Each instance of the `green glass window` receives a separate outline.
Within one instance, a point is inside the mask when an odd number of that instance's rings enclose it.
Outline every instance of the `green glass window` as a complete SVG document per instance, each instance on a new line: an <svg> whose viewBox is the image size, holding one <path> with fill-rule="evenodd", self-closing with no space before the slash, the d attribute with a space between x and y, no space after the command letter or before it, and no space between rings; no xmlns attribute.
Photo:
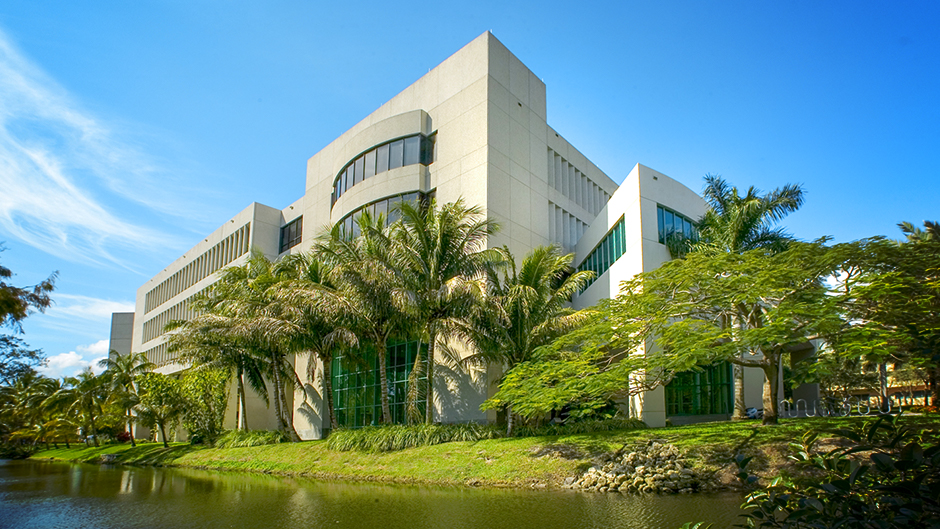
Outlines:
<svg viewBox="0 0 940 529"><path fill-rule="evenodd" d="M668 237L674 234L693 239L697 239L697 233L695 223L687 217L662 206L658 204L657 209L658 237L661 244L665 244Z"/></svg>
<svg viewBox="0 0 940 529"><path fill-rule="evenodd" d="M582 262L578 267L578 271L590 270L595 272L595 279L588 283L585 289L612 266L625 252L625 232L624 219L621 217L618 221L608 232L601 241L589 255Z"/></svg>
<svg viewBox="0 0 940 529"><path fill-rule="evenodd" d="M665 395L667 416L694 415L729 414L732 409L732 381L731 364L726 361L718 364L704 367L699 370L695 370L677 373L669 384L665 386Z"/></svg>
<svg viewBox="0 0 940 529"><path fill-rule="evenodd" d="M359 428L365 426L380 424L382 420L381 397L381 386L379 374L378 357L372 349L363 349L352 355L341 355L334 358L332 366L332 375L334 402L334 410L339 426L349 428ZM406 412L408 380L420 347L423 358L426 353L426 345L415 341L394 342L387 346L386 364L388 384L389 405L393 423L402 424L406 422ZM423 415L423 403L419 403L419 409ZM420 378L420 382L425 384L426 378Z"/></svg>

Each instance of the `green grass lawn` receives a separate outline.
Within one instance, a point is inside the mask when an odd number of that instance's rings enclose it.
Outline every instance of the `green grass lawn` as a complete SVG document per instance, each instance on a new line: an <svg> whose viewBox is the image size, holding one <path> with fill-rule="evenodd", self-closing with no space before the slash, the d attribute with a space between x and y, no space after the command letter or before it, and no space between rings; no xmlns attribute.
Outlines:
<svg viewBox="0 0 940 529"><path fill-rule="evenodd" d="M308 476L324 479L431 483L453 485L464 484L519 487L539 485L558 486L564 478L584 472L598 455L643 443L651 439L664 439L680 448L693 465L704 470L717 470L728 465L737 452L757 456L752 468L772 476L785 461L786 444L798 440L806 430L841 428L866 420L861 418L810 418L784 420L777 426L762 427L755 421L710 423L654 429L604 432L576 435L503 439L449 443L381 453L336 451L328 449L325 441L312 441L245 448L214 449L176 443L167 448L158 443L146 443L132 449L129 445L109 445L99 448L52 449L39 452L33 458L93 462L100 462L102 454L113 454L115 462L148 465L162 465L225 470L251 471ZM924 429L940 430L940 417L906 416L904 422Z"/></svg>

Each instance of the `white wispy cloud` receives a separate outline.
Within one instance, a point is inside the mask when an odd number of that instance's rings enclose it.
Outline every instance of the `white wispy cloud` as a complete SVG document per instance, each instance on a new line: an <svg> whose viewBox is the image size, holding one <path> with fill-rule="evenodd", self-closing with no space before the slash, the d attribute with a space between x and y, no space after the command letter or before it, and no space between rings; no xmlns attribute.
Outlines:
<svg viewBox="0 0 940 529"><path fill-rule="evenodd" d="M155 157L144 152L121 131L84 110L67 91L22 55L0 28L0 190L0 227L10 235L46 252L69 260L102 263L111 262L133 269L131 262L122 256L123 250L167 248L179 244L166 234L130 220L107 205L115 200L163 215L181 215L190 210L171 198L172 172L160 166Z"/></svg>
<svg viewBox="0 0 940 529"><path fill-rule="evenodd" d="M127 301L117 301L79 295L59 293L55 295L56 304L47 310L46 315L55 319L74 319L104 321L110 322L112 313L117 312L134 312L135 307L133 302Z"/></svg>

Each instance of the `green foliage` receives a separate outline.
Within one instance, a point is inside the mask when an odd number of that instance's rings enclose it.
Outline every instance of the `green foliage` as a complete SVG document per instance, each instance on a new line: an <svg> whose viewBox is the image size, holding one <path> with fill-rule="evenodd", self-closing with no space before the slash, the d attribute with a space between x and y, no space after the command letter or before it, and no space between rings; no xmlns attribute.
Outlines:
<svg viewBox="0 0 940 529"><path fill-rule="evenodd" d="M514 437L531 437L587 434L600 432L623 431L647 429L648 427L642 420L633 418L629 419L615 419L570 421L559 424L554 422L539 426L519 426L514 433Z"/></svg>
<svg viewBox="0 0 940 529"><path fill-rule="evenodd" d="M467 441L478 441L484 439L493 439L503 436L495 427L470 423L468 424L431 424L376 426L357 429L342 429L332 432L327 440L327 445L331 450L348 451L353 450L379 452L394 451L421 446L433 445L450 442Z"/></svg>
<svg viewBox="0 0 940 529"><path fill-rule="evenodd" d="M242 448L282 443L291 441L283 432L275 430L257 430L251 431L233 430L229 430L216 440L215 445L216 448Z"/></svg>
<svg viewBox="0 0 940 529"><path fill-rule="evenodd" d="M824 478L803 482L788 482L778 477L766 488L751 494L745 504L747 527L776 528L887 528L940 527L940 446L936 432L924 432L900 424L900 416L883 416L855 428L840 429L831 431L842 441L841 446L824 453L815 450L818 434L810 432L791 445L797 464L814 471ZM740 460L739 465L743 472L748 460Z"/></svg>
<svg viewBox="0 0 940 529"><path fill-rule="evenodd" d="M185 411L187 402L184 396L181 383L178 379L158 373L147 373L140 376L140 404L138 408L138 418L143 425L151 428L155 427L159 428L165 447L168 447L168 435L174 428Z"/></svg>
<svg viewBox="0 0 940 529"><path fill-rule="evenodd" d="M326 442L331 450L383 452L461 441L470 442L492 439L505 438L507 433L494 425L481 425L474 423L466 424L435 424L376 426L357 429L342 429L332 432ZM564 424L552 423L540 426L520 426L514 429L512 437L557 436L613 431L645 429L647 425L638 419L609 419L601 420L571 421Z"/></svg>
<svg viewBox="0 0 940 529"><path fill-rule="evenodd" d="M223 432L223 423L228 401L228 385L230 378L230 372L223 369L216 369L204 368L191 370L183 377L181 387L182 395L186 402L185 407L185 413L182 418L182 424L189 431L191 442L195 443L212 444Z"/></svg>

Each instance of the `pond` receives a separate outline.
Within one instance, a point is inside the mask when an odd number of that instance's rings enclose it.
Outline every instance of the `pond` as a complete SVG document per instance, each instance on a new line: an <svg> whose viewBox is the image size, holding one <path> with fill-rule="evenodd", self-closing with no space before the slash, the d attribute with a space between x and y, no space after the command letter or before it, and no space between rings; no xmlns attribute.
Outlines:
<svg viewBox="0 0 940 529"><path fill-rule="evenodd" d="M716 529L737 524L742 495L735 493L675 495L640 495L600 494L566 491L482 489L325 482L260 474L216 472L181 469L76 464L33 461L0 461L0 527L26 528L232 528L280 528L325 527L367 529L560 528L598 528L675 529L688 521L709 521Z"/></svg>

